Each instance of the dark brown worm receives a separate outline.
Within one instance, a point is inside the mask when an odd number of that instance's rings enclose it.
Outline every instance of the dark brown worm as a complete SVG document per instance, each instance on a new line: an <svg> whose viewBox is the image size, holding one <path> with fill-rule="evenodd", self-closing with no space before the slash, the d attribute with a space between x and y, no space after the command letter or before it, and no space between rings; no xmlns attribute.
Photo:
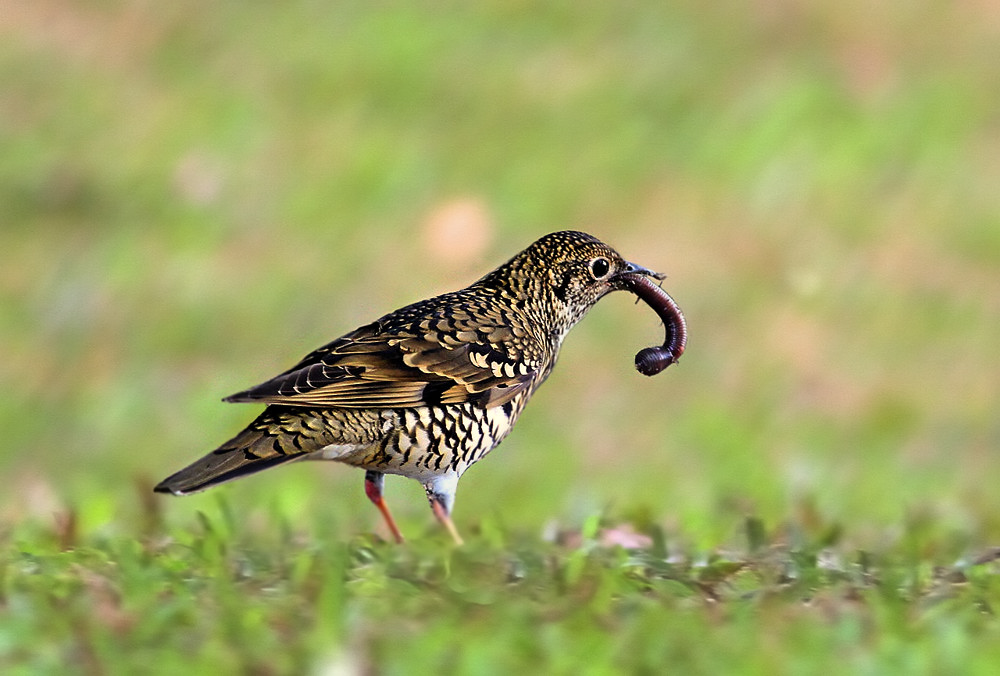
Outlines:
<svg viewBox="0 0 1000 676"><path fill-rule="evenodd" d="M623 288L635 294L654 310L664 323L666 333L664 343L660 346L648 347L641 350L635 355L635 366L640 373L647 376L656 375L678 360L683 353L686 345L687 335L686 323L682 311L671 297L645 275L631 273L620 276Z"/></svg>

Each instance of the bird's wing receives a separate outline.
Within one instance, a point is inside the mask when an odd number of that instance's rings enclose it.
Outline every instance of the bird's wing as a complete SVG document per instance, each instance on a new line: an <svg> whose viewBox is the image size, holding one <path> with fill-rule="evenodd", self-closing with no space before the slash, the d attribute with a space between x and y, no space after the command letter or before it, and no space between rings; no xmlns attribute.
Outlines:
<svg viewBox="0 0 1000 676"><path fill-rule="evenodd" d="M309 406L360 408L404 408L428 405L473 402L485 407L502 405L528 386L536 378L539 366L530 356L533 350L524 350L524 335L516 336L509 328L477 325L475 330L456 330L453 322L450 331L442 331L425 319L394 330L387 330L378 322L363 327L313 352L291 369L257 386L228 397L224 401Z"/></svg>

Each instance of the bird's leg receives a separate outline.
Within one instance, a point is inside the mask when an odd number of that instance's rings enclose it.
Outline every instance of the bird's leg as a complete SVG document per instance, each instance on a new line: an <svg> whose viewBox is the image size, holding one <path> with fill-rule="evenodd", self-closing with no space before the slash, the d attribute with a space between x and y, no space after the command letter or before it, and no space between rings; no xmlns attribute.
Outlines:
<svg viewBox="0 0 1000 676"><path fill-rule="evenodd" d="M448 513L441 502L433 498L430 498L430 503L435 516L439 520L449 533L457 545L463 545L464 543Z"/></svg>
<svg viewBox="0 0 1000 676"><path fill-rule="evenodd" d="M438 478L423 485L434 515L449 533L457 545L463 545L464 541L459 534L450 516L451 510L454 502L455 490L457 486L458 476L451 475Z"/></svg>
<svg viewBox="0 0 1000 676"><path fill-rule="evenodd" d="M397 544L402 544L404 539L393 518L384 499L382 494L384 483L384 474L380 472L368 470L365 476L365 492L370 501L378 508L382 515Z"/></svg>

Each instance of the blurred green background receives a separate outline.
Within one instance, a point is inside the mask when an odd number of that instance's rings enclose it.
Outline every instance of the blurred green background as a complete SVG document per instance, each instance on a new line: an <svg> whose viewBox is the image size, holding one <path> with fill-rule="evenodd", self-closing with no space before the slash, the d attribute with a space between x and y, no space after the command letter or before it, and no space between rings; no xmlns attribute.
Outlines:
<svg viewBox="0 0 1000 676"><path fill-rule="evenodd" d="M237 432L258 409L222 404L220 398L273 375L322 343L403 304L467 284L547 232L574 227L597 235L637 262L670 274L665 285L689 318L690 347L679 365L650 380L632 370L633 353L663 338L654 314L621 293L602 302L568 339L559 365L502 448L465 475L457 495L456 524L470 534L485 517L536 534L551 523L575 524L596 510L640 511L701 547L729 538L749 512L773 524L806 510L847 526L859 547L890 539L907 519L932 518L964 542L1000 541L1000 415L1000 9L987 2L521 2L68 2L6 3L0 11L0 380L5 391L0 401L0 522L11 525L75 508L85 532L114 532L135 520L148 486ZM300 464L216 489L246 518L267 510L333 520L341 537L382 527L363 494L361 472L334 465ZM434 528L419 485L390 477L387 494L404 531L416 535ZM216 502L207 494L163 503L167 521L181 525Z"/></svg>

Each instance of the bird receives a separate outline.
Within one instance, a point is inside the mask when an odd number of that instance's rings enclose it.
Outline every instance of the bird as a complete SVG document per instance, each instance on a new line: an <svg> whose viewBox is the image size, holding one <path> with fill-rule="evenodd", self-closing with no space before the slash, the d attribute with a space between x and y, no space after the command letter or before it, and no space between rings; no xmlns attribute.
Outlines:
<svg viewBox="0 0 1000 676"><path fill-rule="evenodd" d="M505 439L531 397L550 375L567 334L601 298L613 291L628 289L627 277L664 277L624 258L614 249L588 233L569 230L547 234L469 286L399 308L311 352L288 370L258 385L227 397L222 401L267 405L263 412L231 440L154 486L155 492L186 495L275 466L299 460L329 460L365 469L364 493L381 514L395 542L405 541L384 499L385 474L398 475L420 481L435 517L458 544L463 542L451 518L459 478Z"/></svg>

